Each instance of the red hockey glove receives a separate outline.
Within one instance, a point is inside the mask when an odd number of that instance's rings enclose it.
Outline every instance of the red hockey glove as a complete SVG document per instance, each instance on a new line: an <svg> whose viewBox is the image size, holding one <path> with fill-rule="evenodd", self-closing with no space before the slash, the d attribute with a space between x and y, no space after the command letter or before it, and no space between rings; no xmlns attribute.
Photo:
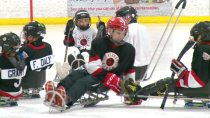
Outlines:
<svg viewBox="0 0 210 118"><path fill-rule="evenodd" d="M173 59L170 67L170 70L176 73L179 78L182 78L185 74L187 72L187 68L184 64L179 61L178 61L175 59Z"/></svg>
<svg viewBox="0 0 210 118"><path fill-rule="evenodd" d="M111 89L118 94L121 93L121 87L120 86L122 79L113 73L107 73L107 74L103 82L105 86L109 87Z"/></svg>

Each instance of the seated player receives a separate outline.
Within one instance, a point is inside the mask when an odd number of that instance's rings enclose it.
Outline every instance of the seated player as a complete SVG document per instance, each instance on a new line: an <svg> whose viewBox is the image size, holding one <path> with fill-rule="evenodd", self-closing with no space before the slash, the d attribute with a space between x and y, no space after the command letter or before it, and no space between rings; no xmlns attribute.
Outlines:
<svg viewBox="0 0 210 118"><path fill-rule="evenodd" d="M171 80L169 77L167 78L162 79L152 84L148 85L144 87L140 90L139 94L144 95L156 95L163 94L166 90L167 87L170 87L168 92L175 92L187 94L187 92L190 93L194 93L189 96L203 96L207 97L206 95L210 94L209 93L208 91L204 89L207 85L209 83L210 77L209 72L210 74L210 24L209 20L204 22L199 22L194 25L190 31L190 38L194 40L197 43L194 47L193 58L192 56L191 70L189 71L185 65L179 61L175 59L173 59L171 65L170 70L176 73L178 77L178 79Z"/></svg>
<svg viewBox="0 0 210 118"><path fill-rule="evenodd" d="M108 87L118 94L124 92L127 94L132 94L139 90L140 86L135 84L132 78L136 77L135 76L135 71L133 68L134 59L135 55L135 51L134 47L130 44L124 41L128 35L128 25L125 19L117 17L113 17L109 19L107 26L108 37L104 37L93 40L90 52L90 59L89 63L85 64L85 69L81 70L77 70L72 72L66 77L58 83L58 85L55 89L52 81L48 81L45 85L46 92L48 92L47 96L47 100L49 103L52 99L57 106L63 107L63 104L70 106L74 104L83 95L88 91L95 91L98 87L101 82ZM56 98L52 98L53 93L47 91L56 91L61 95L56 95ZM123 80L119 76L123 74ZM66 99L64 104L62 99ZM130 96L129 99L133 102Z"/></svg>
<svg viewBox="0 0 210 118"><path fill-rule="evenodd" d="M0 102L0 106L15 105L17 105L17 102L10 100L12 99L16 99L20 97L22 92L21 81L22 77L24 77L26 73L27 67L25 66L26 64L25 60L22 54L20 53L16 53L16 48L17 50L20 46L21 42L20 37L13 33L7 33L0 36L0 54L1 52L0 61ZM8 97L8 99L3 99L3 97Z"/></svg>
<svg viewBox="0 0 210 118"><path fill-rule="evenodd" d="M80 10L75 13L75 23L74 22L73 19L69 20L66 25L66 27L64 33L65 37L63 42L66 47L67 39L69 38L68 46L73 46L79 49L79 51L76 50L78 49L74 49L74 53L73 54L69 54L71 55L76 59L78 54L81 54L87 63L89 60L89 54L88 54L90 50L91 46L91 42L95 39L97 33L97 29L90 27L91 18L90 17L89 13L85 10ZM74 23L76 26L74 29Z"/></svg>
<svg viewBox="0 0 210 118"><path fill-rule="evenodd" d="M46 76L45 70L48 68L50 68L55 62L55 58L50 44L41 40L45 39L44 38L45 33L46 35L46 30L45 25L36 21L31 21L23 27L22 36L24 40L24 45L19 49L19 53L21 53L23 54L26 61L26 64L28 68L27 71L26 75L22 80L22 86L27 92L29 88L42 88L46 80L45 76ZM40 91L35 92L35 94L32 90L32 96L37 97L39 98L40 96L38 92Z"/></svg>

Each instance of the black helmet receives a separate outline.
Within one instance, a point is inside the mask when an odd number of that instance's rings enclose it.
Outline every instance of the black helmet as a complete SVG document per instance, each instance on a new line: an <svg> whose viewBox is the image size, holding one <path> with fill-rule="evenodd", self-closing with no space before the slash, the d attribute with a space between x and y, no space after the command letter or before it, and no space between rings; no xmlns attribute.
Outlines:
<svg viewBox="0 0 210 118"><path fill-rule="evenodd" d="M90 18L90 17L89 13L85 10L80 10L76 12L75 15L76 26L80 28L81 30L85 30L89 28L91 19ZM85 26L78 26L78 19L82 19L83 18L89 18L89 25Z"/></svg>
<svg viewBox="0 0 210 118"><path fill-rule="evenodd" d="M38 37L42 37L43 38L46 33L46 30L45 25L36 21L32 21L30 22L23 27L23 32L26 38L30 37L31 36Z"/></svg>
<svg viewBox="0 0 210 118"><path fill-rule="evenodd" d="M122 18L126 19L126 15L129 14L130 14L131 19L130 23L135 22L137 22L138 17L137 12L133 7L130 6L126 6L122 8L117 11L116 12L116 16L119 17L124 17Z"/></svg>
<svg viewBox="0 0 210 118"><path fill-rule="evenodd" d="M2 49L1 52L2 53L4 54L8 52L11 53L15 53L16 51L16 49L18 49L21 43L21 41L19 37L19 36L14 33L7 33L0 36L0 45Z"/></svg>
<svg viewBox="0 0 210 118"><path fill-rule="evenodd" d="M199 22L194 25L190 31L190 35L193 36L194 40L198 40L197 39L200 34L202 38L200 39L205 42L210 42L210 36L209 38L210 34L209 36L210 32L210 22L209 21L205 21L203 22Z"/></svg>

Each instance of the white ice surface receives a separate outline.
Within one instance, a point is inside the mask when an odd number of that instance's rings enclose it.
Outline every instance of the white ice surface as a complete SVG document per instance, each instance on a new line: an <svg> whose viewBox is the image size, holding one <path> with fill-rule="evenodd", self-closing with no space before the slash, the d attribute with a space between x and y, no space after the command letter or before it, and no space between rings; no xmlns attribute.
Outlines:
<svg viewBox="0 0 210 118"><path fill-rule="evenodd" d="M184 101L179 99L175 105L168 99L165 106L165 109L163 110L159 108L163 99L150 99L146 101L143 101L141 105L133 106L129 106L121 103L121 97L116 96L114 92L110 91L109 93L109 100L100 102L100 103L93 107L87 108L80 106L73 107L66 111L62 112L54 110L52 113L49 113L49 108L42 104L45 96L45 91L40 91L41 97L40 99L22 99L18 100L18 106L14 107L0 107L0 118L129 118L133 117L138 118L197 118L209 118L210 113L209 109L187 109L183 107ZM171 71L169 70L171 58L176 58L183 47L188 40L189 35L189 31L194 24L178 24L175 29L169 41L152 77L149 81L143 82L141 83L142 87L157 80L162 78L171 76ZM65 47L63 44L63 40L64 36L63 33L65 25L52 25L46 26L47 32L44 41L48 42L52 45L53 51L56 57L56 61L63 62L64 59ZM151 50L152 55L164 31L167 24L144 24L148 29L150 34ZM11 31L19 35L21 31L23 26L0 26L0 35ZM163 40L151 66L148 75L149 75L155 64L161 49L163 48L163 45L169 34L173 25L171 25L168 30L164 39ZM182 59L182 61L189 69L190 66L192 55L193 50L191 49L186 53ZM56 74L55 65L49 70L47 72L46 81L54 79ZM96 25L91 25L94 27ZM69 47L69 52L71 51Z"/></svg>

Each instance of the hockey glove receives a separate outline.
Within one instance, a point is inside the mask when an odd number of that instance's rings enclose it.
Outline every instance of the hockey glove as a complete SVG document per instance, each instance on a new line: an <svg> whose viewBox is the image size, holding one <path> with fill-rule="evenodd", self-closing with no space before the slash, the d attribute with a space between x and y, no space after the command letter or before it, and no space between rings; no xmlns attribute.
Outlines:
<svg viewBox="0 0 210 118"><path fill-rule="evenodd" d="M62 67L60 62L56 62L55 67L56 65L57 74L61 77L59 78L64 79L68 74L69 76L69 72L71 69L69 66L68 62L63 62L63 63Z"/></svg>
<svg viewBox="0 0 210 118"><path fill-rule="evenodd" d="M8 55L8 58L9 60L15 68L16 68L20 71L23 71L25 67L26 64L24 56L20 53L15 53L17 54L13 57Z"/></svg>
<svg viewBox="0 0 210 118"><path fill-rule="evenodd" d="M107 74L103 82L105 86L109 87L111 89L118 94L121 93L121 87L120 86L122 79L113 73L107 73Z"/></svg>
<svg viewBox="0 0 210 118"><path fill-rule="evenodd" d="M72 19L68 21L66 25L66 27L64 33L66 41L67 41L69 37L69 39L73 38L72 33L73 35L73 30L75 25L73 20ZM70 32L68 31L71 30ZM65 44L65 43L64 42L64 44Z"/></svg>
<svg viewBox="0 0 210 118"><path fill-rule="evenodd" d="M69 32L69 29L71 29L70 34L72 35L73 30L75 25L73 20L72 19L68 21L66 25L66 30L65 28L64 35L67 36L68 36Z"/></svg>
<svg viewBox="0 0 210 118"><path fill-rule="evenodd" d="M97 36L96 34L96 38L100 37L104 37L106 34L106 27L104 22L101 21L96 24L98 31Z"/></svg>
<svg viewBox="0 0 210 118"><path fill-rule="evenodd" d="M170 67L170 70L177 74L178 77L181 78L184 76L187 71L187 67L182 63L181 62L176 60L177 59L173 59Z"/></svg>

